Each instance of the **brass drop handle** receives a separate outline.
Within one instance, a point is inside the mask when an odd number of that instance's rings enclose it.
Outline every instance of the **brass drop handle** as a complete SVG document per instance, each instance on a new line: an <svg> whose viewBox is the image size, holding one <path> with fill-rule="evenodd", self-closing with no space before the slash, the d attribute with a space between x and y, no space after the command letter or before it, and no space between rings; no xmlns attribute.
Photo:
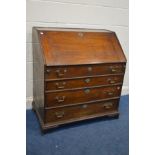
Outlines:
<svg viewBox="0 0 155 155"><path fill-rule="evenodd" d="M109 81L110 84L114 84L115 82L115 80L113 80Z"/></svg>
<svg viewBox="0 0 155 155"><path fill-rule="evenodd" d="M46 69L46 73L50 73L52 71L50 69Z"/></svg>
<svg viewBox="0 0 155 155"><path fill-rule="evenodd" d="M66 82L62 82L61 86L60 83L56 83L56 87L59 89L61 89L65 88Z"/></svg>
<svg viewBox="0 0 155 155"><path fill-rule="evenodd" d="M110 66L111 73L112 72L117 72L117 66Z"/></svg>
<svg viewBox="0 0 155 155"><path fill-rule="evenodd" d="M64 113L65 115L64 111L60 112L56 112L55 114L57 118L61 118L64 117Z"/></svg>
<svg viewBox="0 0 155 155"><path fill-rule="evenodd" d="M104 103L103 106L105 109L110 109L113 105L113 103L111 102L106 102L108 103Z"/></svg>
<svg viewBox="0 0 155 155"><path fill-rule="evenodd" d="M118 66L120 65L116 66L110 66L111 73L112 72L117 72L122 70L122 66Z"/></svg>
<svg viewBox="0 0 155 155"><path fill-rule="evenodd" d="M112 92L108 92L108 96L109 94L110 96L115 94Z"/></svg>
<svg viewBox="0 0 155 155"><path fill-rule="evenodd" d="M117 70L113 68L111 70L112 72L116 72Z"/></svg>
<svg viewBox="0 0 155 155"><path fill-rule="evenodd" d="M64 102L66 97L64 96L58 97L60 96L56 96L56 97L57 102L61 103L59 102Z"/></svg>
<svg viewBox="0 0 155 155"><path fill-rule="evenodd" d="M109 78L107 81L111 84L114 84L116 81Z"/></svg>
<svg viewBox="0 0 155 155"><path fill-rule="evenodd" d="M67 69L65 69L62 71L61 72L58 68L56 71L58 77L60 77L64 76L67 71Z"/></svg>

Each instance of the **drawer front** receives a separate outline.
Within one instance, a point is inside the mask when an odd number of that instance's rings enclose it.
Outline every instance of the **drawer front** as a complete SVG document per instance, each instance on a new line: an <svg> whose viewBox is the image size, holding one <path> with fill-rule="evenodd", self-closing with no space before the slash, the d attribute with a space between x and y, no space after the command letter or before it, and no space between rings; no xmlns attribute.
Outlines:
<svg viewBox="0 0 155 155"><path fill-rule="evenodd" d="M76 77L91 76L107 74L120 74L125 72L125 64L119 63L121 64L110 64L96 65L92 65L76 66L69 66L63 67L65 66L59 67L46 67L45 72L45 79L54 79L69 78Z"/></svg>
<svg viewBox="0 0 155 155"><path fill-rule="evenodd" d="M45 94L46 103L45 106L47 107L54 106L67 105L77 103L88 102L103 99L114 97L116 97L120 96L121 90L121 85L117 85L119 86L108 86L104 87L90 88L76 90L56 92L48 93Z"/></svg>
<svg viewBox="0 0 155 155"><path fill-rule="evenodd" d="M69 89L76 88L87 87L103 85L114 84L119 84L123 83L123 77L125 76L121 75L114 75L110 76L105 76L95 77L91 77L79 79L64 80L54 81L50 81L46 82L46 86L45 90L58 90Z"/></svg>
<svg viewBox="0 0 155 155"><path fill-rule="evenodd" d="M118 111L118 106L119 100L117 99L113 100L110 100L102 102L98 102L86 104L79 105L66 107L59 108L55 108L47 110L46 109L45 115L45 119L46 123L50 122L54 123L68 120L72 120L80 118L84 118L95 115L100 114L107 114L111 112L115 112Z"/></svg>

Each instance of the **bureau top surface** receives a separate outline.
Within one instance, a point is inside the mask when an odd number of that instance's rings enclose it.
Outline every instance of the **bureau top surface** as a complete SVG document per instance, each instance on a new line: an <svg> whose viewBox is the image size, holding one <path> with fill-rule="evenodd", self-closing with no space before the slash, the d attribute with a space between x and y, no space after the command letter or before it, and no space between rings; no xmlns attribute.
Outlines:
<svg viewBox="0 0 155 155"><path fill-rule="evenodd" d="M104 30L100 30L78 29L61 29L41 28L37 28L39 39L43 53L46 66L67 65L88 64L112 63L115 62L126 62L126 59L120 44L117 38L115 33L110 31Z"/></svg>

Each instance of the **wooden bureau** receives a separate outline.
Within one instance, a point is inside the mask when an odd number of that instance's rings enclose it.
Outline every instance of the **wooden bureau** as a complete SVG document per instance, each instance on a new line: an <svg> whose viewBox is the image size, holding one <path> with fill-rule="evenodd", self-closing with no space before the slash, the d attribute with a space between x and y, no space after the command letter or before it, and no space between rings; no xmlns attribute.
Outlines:
<svg viewBox="0 0 155 155"><path fill-rule="evenodd" d="M118 107L119 109L119 102L126 65L126 59L120 44L115 33L111 31L105 30L75 29L51 28L33 27L33 76L34 80L33 85L33 97L34 95L33 107L39 119L42 130L56 127L60 125L82 120L106 116L118 116L119 114Z"/></svg>

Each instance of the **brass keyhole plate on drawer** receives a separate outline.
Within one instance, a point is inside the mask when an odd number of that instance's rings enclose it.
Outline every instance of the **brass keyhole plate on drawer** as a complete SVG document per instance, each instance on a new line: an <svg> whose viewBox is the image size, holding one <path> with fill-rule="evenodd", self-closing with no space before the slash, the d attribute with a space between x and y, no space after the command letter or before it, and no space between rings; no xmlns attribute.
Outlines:
<svg viewBox="0 0 155 155"><path fill-rule="evenodd" d="M88 67L88 71L91 72L92 71L92 67Z"/></svg>
<svg viewBox="0 0 155 155"><path fill-rule="evenodd" d="M84 33L83 32L79 32L78 35L79 37L83 37L84 35Z"/></svg>
<svg viewBox="0 0 155 155"><path fill-rule="evenodd" d="M84 82L89 83L90 82L90 78L88 78L84 80L86 81Z"/></svg>
<svg viewBox="0 0 155 155"><path fill-rule="evenodd" d="M82 109L83 107L84 109L88 107L88 106L89 105L86 104L82 105Z"/></svg>
<svg viewBox="0 0 155 155"><path fill-rule="evenodd" d="M87 94L90 93L90 89L86 89L83 91Z"/></svg>

